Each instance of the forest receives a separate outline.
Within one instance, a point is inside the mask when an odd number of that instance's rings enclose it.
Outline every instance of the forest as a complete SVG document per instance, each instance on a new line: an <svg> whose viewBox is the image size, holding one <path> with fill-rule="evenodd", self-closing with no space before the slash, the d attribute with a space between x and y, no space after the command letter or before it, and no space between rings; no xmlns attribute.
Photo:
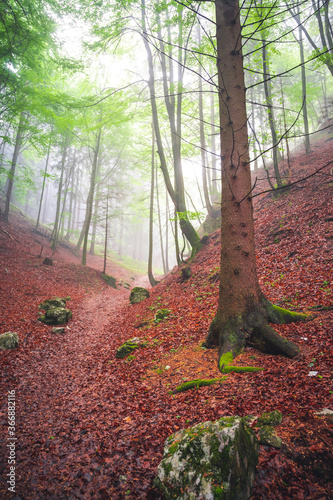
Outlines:
<svg viewBox="0 0 333 500"><path fill-rule="evenodd" d="M60 0L0 0L0 296L1 422L0 497L6 499L178 499L332 499L333 408L332 404L333 254L333 37L331 0L217 0L213 1L149 0L64 1ZM219 446L218 471L201 466L208 453L203 443L203 458L194 466L194 445L209 424L230 426L229 417L254 444L253 459L238 457L229 476L222 471L224 445ZM190 436L190 462L179 462L186 445L180 442ZM234 479L241 460L241 479ZM264 420L279 415L275 424Z"/></svg>

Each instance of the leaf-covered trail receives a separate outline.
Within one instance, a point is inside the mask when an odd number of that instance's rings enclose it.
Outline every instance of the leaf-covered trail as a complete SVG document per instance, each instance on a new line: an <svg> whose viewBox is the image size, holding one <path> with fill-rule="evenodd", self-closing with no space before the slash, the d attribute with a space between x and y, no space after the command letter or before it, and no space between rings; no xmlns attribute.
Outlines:
<svg viewBox="0 0 333 500"><path fill-rule="evenodd" d="M104 398L105 386L115 384L103 371L104 359L100 361L100 351L112 345L111 334L104 328L111 318L115 321L126 298L118 295L108 288L101 293L85 299L76 314L76 318L71 322L69 335L57 336L54 340L31 352L33 363L25 363L20 368L20 382L17 390L19 401L20 439L23 445L21 453L26 457L23 483L18 476L19 489L25 495L35 483L40 490L40 498L52 498L52 487L46 483L55 484L54 498L66 498L66 492L73 488L77 475L82 475L89 485L93 480L94 470L100 467L98 452L101 447L99 428L113 429L114 425L114 412ZM98 380L103 389L98 392ZM37 498L35 492L33 498Z"/></svg>

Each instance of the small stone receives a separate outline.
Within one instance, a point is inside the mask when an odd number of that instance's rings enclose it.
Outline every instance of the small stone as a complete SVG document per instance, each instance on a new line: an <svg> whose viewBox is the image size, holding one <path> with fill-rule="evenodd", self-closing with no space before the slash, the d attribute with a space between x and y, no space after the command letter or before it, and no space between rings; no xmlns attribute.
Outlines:
<svg viewBox="0 0 333 500"><path fill-rule="evenodd" d="M327 409L329 408L325 408L321 410L313 413L316 415L333 415L333 410Z"/></svg>
<svg viewBox="0 0 333 500"><path fill-rule="evenodd" d="M63 334L65 331L65 327L54 327L53 329L52 327L52 331L51 329L52 333L58 334L56 333Z"/></svg>

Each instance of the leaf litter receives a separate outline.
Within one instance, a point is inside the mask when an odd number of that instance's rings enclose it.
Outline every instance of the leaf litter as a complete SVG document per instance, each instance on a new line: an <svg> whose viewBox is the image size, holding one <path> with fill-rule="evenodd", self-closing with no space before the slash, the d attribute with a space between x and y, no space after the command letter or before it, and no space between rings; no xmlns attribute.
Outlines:
<svg viewBox="0 0 333 500"><path fill-rule="evenodd" d="M177 267L150 291L150 298L141 303L129 306L127 289L113 290L101 279L102 258L88 256L88 267L79 266L79 261L67 248L58 247L53 266L44 266L40 257L41 244L47 249L47 240L34 235L27 221L19 214L12 217L10 224L0 223L0 260L1 286L0 315L1 333L10 330L19 332L20 346L16 351L1 352L1 384L2 447L6 444L7 391L15 389L17 429L16 495L23 499L162 499L152 485L157 466L162 457L164 441L173 432L206 420L215 420L224 415L257 415L278 409L284 418L277 431L284 443L280 450L260 445L260 457L251 500L290 499L329 500L332 489L332 420L330 415L319 416L316 411L332 407L332 340L333 322L332 299L332 251L333 247L332 202L332 176L327 169L326 175L315 176L274 199L270 193L255 198L255 220L259 278L262 289L270 300L282 306L311 313L314 317L311 322L276 326L276 330L300 346L301 354L294 360L263 354L247 347L237 359L237 365L263 367L264 371L244 374L232 373L221 383L173 395L168 392L185 381L219 377L216 350L205 350L201 346L216 310L218 296L219 232L210 235L208 243L191 264L191 278L183 283ZM64 335L52 335L50 327L37 322L39 302L56 295L72 297L68 305L73 312ZM332 156L332 146L323 142L307 161L301 154L293 159L293 170L302 178ZM133 359L116 360L115 353L121 343L136 336L147 339L148 347L136 350ZM9 498L6 482L8 467L5 448L1 455L0 498ZM132 276L110 262L107 273L129 281ZM161 307L170 310L168 318L156 323L153 315Z"/></svg>

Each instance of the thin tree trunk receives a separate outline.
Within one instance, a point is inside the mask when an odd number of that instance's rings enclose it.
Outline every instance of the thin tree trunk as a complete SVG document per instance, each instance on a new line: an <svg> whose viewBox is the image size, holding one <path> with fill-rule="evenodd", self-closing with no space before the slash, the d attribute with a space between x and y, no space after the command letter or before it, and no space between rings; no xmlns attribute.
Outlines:
<svg viewBox="0 0 333 500"><path fill-rule="evenodd" d="M201 61L199 57L198 77L199 91L199 98L198 102L199 110L199 121L200 143L200 148L202 168L202 177L205 205L209 216L215 219L219 217L220 213L220 209L214 209L211 203L207 181L207 174L206 170L208 167L206 160L206 146L205 139L204 122L203 99L202 74L201 65ZM201 43L200 27L198 27L198 41L199 47Z"/></svg>
<svg viewBox="0 0 333 500"><path fill-rule="evenodd" d="M45 166L43 179L42 188L39 205L38 214L36 223L36 227L35 228L37 232L39 224L39 223L44 194L46 179L46 177L48 166L50 154L51 144L52 138L52 134L53 128L50 133L49 146L48 145L47 156Z"/></svg>
<svg viewBox="0 0 333 500"><path fill-rule="evenodd" d="M103 274L106 274L107 255L108 235L108 227L109 207L109 185L108 187L106 201L106 211L105 230L105 234L104 253L104 259Z"/></svg>
<svg viewBox="0 0 333 500"><path fill-rule="evenodd" d="M153 225L154 203L154 188L155 166L155 141L154 126L152 123L152 149L151 172L151 179L150 202L149 227L149 238L148 261L148 276L151 286L156 286L158 282L155 279L153 275L152 263L153 259Z"/></svg>
<svg viewBox="0 0 333 500"><path fill-rule="evenodd" d="M265 95L268 114L268 119L270 127L272 140L273 163L276 182L278 188L282 187L282 182L279 170L278 161L277 136L275 124L275 120L273 107L273 103L271 91L271 86L270 81L266 81L269 77L270 79L268 56L265 37L262 35L262 50L263 72Z"/></svg>
<svg viewBox="0 0 333 500"><path fill-rule="evenodd" d="M181 229L192 246L193 256L200 247L200 239L196 231L188 219L186 210L184 188L181 165L180 151L181 137L181 106L182 96L181 87L183 78L181 65L179 63L178 81L177 116L175 116L175 107L172 100L170 100L168 90L164 91L165 97L165 102L169 118L169 122L172 142L173 160L175 183L175 188L173 188L169 174L160 131L158 115L155 96L155 83L152 52L147 37L145 4L145 0L141 0L142 23L143 39L147 54L149 73L149 79L148 83L150 94L152 112L158 153L160 160L160 166L162 170L167 189L177 211L183 215L180 221ZM168 86L166 71L165 57L163 53L161 55L161 62L164 88ZM179 29L181 34L181 27L179 22Z"/></svg>
<svg viewBox="0 0 333 500"><path fill-rule="evenodd" d="M305 149L307 156L311 151L308 120L307 101L306 75L305 68L304 46L302 36L302 30L299 25L299 38L298 43L299 41L300 55L301 66L302 84L302 98L303 110L302 108L303 115L303 119L305 138L304 137L305 145ZM300 25L299 5L297 8L298 12L298 15L296 19Z"/></svg>
<svg viewBox="0 0 333 500"><path fill-rule="evenodd" d="M164 253L163 240L162 230L161 217L160 211L159 194L158 181L158 177L157 168L156 170L156 195L157 205L158 223L160 239L161 256L162 260L163 270L165 276L166 272L166 269Z"/></svg>
<svg viewBox="0 0 333 500"><path fill-rule="evenodd" d="M102 128L98 132L96 144L94 154L92 166L92 170L90 182L90 187L87 200L86 214L84 224L82 229L83 237L83 243L81 263L82 265L86 265L86 258L88 242L89 230L91 221L93 205L95 185L96 185L96 176L98 165L98 158L102 132ZM76 246L77 253L80 247Z"/></svg>
<svg viewBox="0 0 333 500"><path fill-rule="evenodd" d="M287 154L288 174L288 179L290 183L291 181L291 161L289 145L289 141L287 131L286 115L285 110L285 105L283 89L282 81L280 80L281 100L283 116L285 133L285 138Z"/></svg>
<svg viewBox="0 0 333 500"><path fill-rule="evenodd" d="M60 222L60 213L61 199L63 186L63 182L65 167L65 163L67 154L68 144L69 142L68 137L65 137L62 149L61 170L58 188L57 201L55 221L51 238L51 247L54 252L56 248L58 243L59 236Z"/></svg>
<svg viewBox="0 0 333 500"><path fill-rule="evenodd" d="M169 208L168 193L166 190L166 222L165 245L165 257L166 271L168 274L169 270L169 217L168 219Z"/></svg>
<svg viewBox="0 0 333 500"><path fill-rule="evenodd" d="M10 209L10 205L15 177L15 172L17 164L23 136L24 118L24 114L25 113L21 112L18 125L15 141L14 151L13 153L10 171L9 172L7 188L6 193L6 199L4 215L3 217L7 222L8 220Z"/></svg>

